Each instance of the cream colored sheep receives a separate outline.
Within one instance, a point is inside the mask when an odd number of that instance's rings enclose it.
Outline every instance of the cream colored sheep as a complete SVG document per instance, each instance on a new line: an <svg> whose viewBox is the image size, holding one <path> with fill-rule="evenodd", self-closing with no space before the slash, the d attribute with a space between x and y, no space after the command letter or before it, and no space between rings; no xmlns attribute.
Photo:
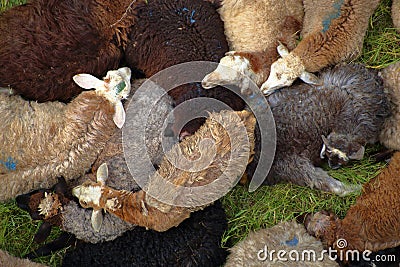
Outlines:
<svg viewBox="0 0 400 267"><path fill-rule="evenodd" d="M223 111L219 113L211 113L209 118L194 135L187 137L180 143L175 145L164 157L159 169L151 178L144 191L133 192L113 189L105 185L105 181L108 176L108 171L106 165L100 166L97 172L97 182L89 181L73 189L73 195L79 199L81 205L86 208L93 208L92 223L94 229L100 229L102 220L101 210L104 210L117 216L130 223L160 231L165 231L172 227L177 225L190 216L190 212L204 208L214 200L222 196L220 192L227 192L240 179L253 152L255 119L251 112L245 111L239 112ZM207 185L213 181L212 190L205 191L188 190L182 195L178 187L193 188ZM163 203L152 196L160 197L159 193L165 193L172 203ZM183 162L190 165L189 169L176 167ZM215 146L210 142L206 140L214 142Z"/></svg>
<svg viewBox="0 0 400 267"><path fill-rule="evenodd" d="M266 80L269 74L271 63L278 59L278 54L275 47L278 45L278 40L286 44L290 49L294 49L296 45L297 34L301 29L301 24L304 13L302 4L302 0L287 0L281 1L259 0L254 1L248 0L223 0L218 11L224 23L225 32L231 52L229 52L220 61L220 65L230 67L248 76L259 86ZM204 78L202 84L204 88L211 88L218 84L221 85L232 83L245 83L244 78L221 67Z"/></svg>
<svg viewBox="0 0 400 267"><path fill-rule="evenodd" d="M398 31L400 32L400 0L393 0L392 5L391 13L394 26L397 30Z"/></svg>
<svg viewBox="0 0 400 267"><path fill-rule="evenodd" d="M46 265L41 264L33 262L27 259L23 259L15 257L6 252L7 251L0 250L0 266L3 267L45 267Z"/></svg>
<svg viewBox="0 0 400 267"><path fill-rule="evenodd" d="M68 180L79 177L89 169L109 139L116 132L117 127L121 128L125 120L125 113L120 99L127 97L130 90L130 68L122 68L114 71L109 71L103 81L88 74L82 74L74 76L75 83L86 89L96 88L96 90L83 92L67 105L59 102L53 102L39 103L26 101L19 96L7 96L0 93L0 111L3 116L0 125L0 145L0 180L2 184L0 192L0 201L4 201L22 193L26 193L36 188L48 187L56 182L56 177L62 176Z"/></svg>
<svg viewBox="0 0 400 267"><path fill-rule="evenodd" d="M314 237L308 234L304 226L295 222L282 222L272 227L252 232L243 240L231 248L225 267L253 267L270 266L292 267L296 266L301 267L307 266L309 267L314 266L318 267L339 266L334 260L330 259L327 253L323 254L323 246L321 242ZM319 259L322 255L323 259Z"/></svg>

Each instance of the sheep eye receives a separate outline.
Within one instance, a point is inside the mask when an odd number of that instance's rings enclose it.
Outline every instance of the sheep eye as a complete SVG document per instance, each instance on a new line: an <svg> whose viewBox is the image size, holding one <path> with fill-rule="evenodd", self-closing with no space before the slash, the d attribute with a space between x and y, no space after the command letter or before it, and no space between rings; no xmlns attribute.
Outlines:
<svg viewBox="0 0 400 267"><path fill-rule="evenodd" d="M87 206L87 202L83 200L80 201L81 206L86 207Z"/></svg>

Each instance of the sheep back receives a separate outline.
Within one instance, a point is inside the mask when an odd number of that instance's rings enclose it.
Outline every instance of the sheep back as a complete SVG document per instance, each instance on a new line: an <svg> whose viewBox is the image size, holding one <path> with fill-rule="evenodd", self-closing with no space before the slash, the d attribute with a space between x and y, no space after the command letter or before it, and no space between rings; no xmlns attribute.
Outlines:
<svg viewBox="0 0 400 267"><path fill-rule="evenodd" d="M96 244L84 244L76 249L71 251L67 252L63 260L63 266L80 266L84 265L97 266L104 266L104 264L111 266L209 266L221 266L224 262L227 254L225 250L221 248L221 239L224 232L227 228L227 223L224 210L218 201L215 204L200 211L195 212L178 226L162 233L140 227L134 229L125 233L113 241Z"/></svg>
<svg viewBox="0 0 400 267"><path fill-rule="evenodd" d="M224 23L225 31L229 44L230 50L239 51L263 51L277 46L277 39L287 44L290 49L294 48L296 44L296 32L298 27L291 27L291 23L301 25L304 16L302 0L282 1L256 0L257 1L235 0L223 0L221 6L218 10Z"/></svg>
<svg viewBox="0 0 400 267"><path fill-rule="evenodd" d="M398 0L393 0L392 2L391 13L394 26L396 28L399 33L400 31L400 1Z"/></svg>
<svg viewBox="0 0 400 267"><path fill-rule="evenodd" d="M385 120L383 129L380 135L380 142L390 149L400 150L400 140L399 136L400 126L400 62L397 62L390 65L381 71L381 75L383 79L385 88L388 98L390 102L391 110L391 116Z"/></svg>
<svg viewBox="0 0 400 267"><path fill-rule="evenodd" d="M16 93L21 95L28 99L42 102L57 100L67 102L83 90L72 82L73 75L80 73L90 73L98 77L104 76L109 69L116 69L122 57L122 49L119 39L126 39L120 25L111 28L111 21L116 22L124 13L130 1L89 1L67 0L35 0L23 5L13 7L0 15L0 64L2 68L0 75L0 86L11 86ZM125 19L134 20L128 11ZM123 10L110 10L118 7ZM119 24L127 23L123 19Z"/></svg>
<svg viewBox="0 0 400 267"><path fill-rule="evenodd" d="M303 2L305 11L302 34L303 39L293 51L293 55L300 57L306 70L310 72L316 72L328 66L353 59L359 55L361 51L365 34L368 26L369 17L372 15L380 0L366 1L368 0L328 0L321 4L321 1L313 0Z"/></svg>
<svg viewBox="0 0 400 267"><path fill-rule="evenodd" d="M107 99L99 95L94 91L83 92L68 105L49 102L40 104L23 100L20 96L14 96L3 98L1 108L11 108L4 110L3 114L7 114L5 122L1 124L2 132L1 141L2 145L1 152L2 158L11 158L15 164L12 169L6 164L1 164L4 172L0 174L0 179L4 185L0 197L1 202L18 194L26 193L35 188L45 188L56 182L56 177L62 176L67 180L79 177L89 169L108 140L114 134L116 127L113 121L114 107Z"/></svg>
<svg viewBox="0 0 400 267"><path fill-rule="evenodd" d="M0 266L5 267L45 267L45 265L34 262L31 261L27 259L23 259L15 257L6 252L7 251L0 250Z"/></svg>
<svg viewBox="0 0 400 267"><path fill-rule="evenodd" d="M254 232L250 232L247 237L229 249L229 253L225 267L248 266L304 266L338 266L337 262L330 260L327 253L322 254L323 246L321 242L314 237L308 234L304 226L295 222L282 222L268 229L261 229ZM291 255L299 255L301 257L303 251L310 251L314 251L318 260L306 260L294 261L289 258L289 253L292 251L297 251L297 254L292 253ZM275 258L280 250L287 252L284 257L288 259L287 261L280 261ZM275 252L273 260L268 257L273 249ZM322 255L324 255L323 261L318 258Z"/></svg>

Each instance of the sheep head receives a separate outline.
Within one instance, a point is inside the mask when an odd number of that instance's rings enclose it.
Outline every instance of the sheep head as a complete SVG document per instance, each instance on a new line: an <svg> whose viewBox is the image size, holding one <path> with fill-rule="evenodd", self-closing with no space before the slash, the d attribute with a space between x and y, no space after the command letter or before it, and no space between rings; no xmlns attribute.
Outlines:
<svg viewBox="0 0 400 267"><path fill-rule="evenodd" d="M115 112L113 118L114 122L118 128L122 128L125 121L125 112L121 100L126 99L129 94L131 86L130 83L131 71L128 67L124 67L117 70L108 71L106 76L101 80L89 74L76 74L73 78L76 84L85 89L95 89L98 94L103 96L115 106Z"/></svg>
<svg viewBox="0 0 400 267"><path fill-rule="evenodd" d="M363 158L365 150L364 146L360 144L361 143L350 136L333 132L326 137L322 135L323 145L320 153L320 157L323 158L327 157L330 168L335 169L347 164L351 160L360 160Z"/></svg>
<svg viewBox="0 0 400 267"><path fill-rule="evenodd" d="M249 87L250 79L257 83L259 78L257 74L252 70L250 62L247 58L239 54L234 51L231 51L226 53L224 57L220 61L216 69L212 72L208 74L203 78L202 83L203 88L208 89L212 88L218 85L225 85L230 84L240 86L242 93L246 91Z"/></svg>
<svg viewBox="0 0 400 267"><path fill-rule="evenodd" d="M305 67L299 57L289 52L287 48L282 44L280 43L277 48L277 50L281 58L274 62L271 66L270 74L267 80L262 85L260 89L266 95L270 95L276 90L283 87L290 86L294 82L296 78L300 78L305 82L309 84L313 84L320 85L321 83L318 77L313 74L306 72Z"/></svg>
<svg viewBox="0 0 400 267"><path fill-rule="evenodd" d="M49 236L52 225L61 226L61 213L63 210L63 206L69 202L70 198L66 196L67 192L67 184L64 178L58 178L58 183L50 189L39 189L16 197L16 202L18 207L28 212L33 220L42 220L44 221L35 235L34 241L38 243L43 242Z"/></svg>
<svg viewBox="0 0 400 267"><path fill-rule="evenodd" d="M340 222L339 218L335 215L326 211L321 211L314 214L307 214L304 221L304 225L308 233L313 236L321 240L325 247L331 246L336 239L336 227Z"/></svg>
<svg viewBox="0 0 400 267"><path fill-rule="evenodd" d="M81 185L73 188L72 192L73 196L78 197L80 205L84 208L93 208L93 211L91 219L91 223L94 230L98 232L100 230L103 220L102 210L105 206L102 204L102 200L103 192L107 190L105 183L108 177L108 168L106 163L103 163L97 170L96 176L97 182L87 181Z"/></svg>

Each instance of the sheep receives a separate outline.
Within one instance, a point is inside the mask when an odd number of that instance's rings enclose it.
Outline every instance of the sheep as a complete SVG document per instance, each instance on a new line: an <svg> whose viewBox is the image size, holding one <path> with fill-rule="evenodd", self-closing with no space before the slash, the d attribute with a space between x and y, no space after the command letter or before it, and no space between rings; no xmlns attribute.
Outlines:
<svg viewBox="0 0 400 267"><path fill-rule="evenodd" d="M214 204L200 211L195 212L177 227L161 233L140 227L132 226L120 236L109 240L104 240L95 244L77 239L73 236L64 233L57 239L48 243L23 257L31 259L47 255L66 246L72 246L74 250L68 250L64 256L62 266L97 266L101 265L114 266L164 266L168 265L189 266L195 265L208 266L219 266L226 260L226 250L221 248L221 241L222 235L227 228L227 223L225 213L220 202L216 200ZM57 216L52 215L59 213L60 209L64 212L73 201L65 181L61 180L51 189L42 189L36 190L27 195L16 197L19 207L29 212L33 219L44 219L48 224L51 220L55 224ZM39 230L33 240L37 242L43 242L46 236L43 236L43 230ZM75 213L75 228L79 228L78 224L85 223L89 225L88 221L84 222L79 218L79 213ZM115 227L119 227L118 223L106 225L110 230Z"/></svg>
<svg viewBox="0 0 400 267"><path fill-rule="evenodd" d="M58 100L58 101L68 102L83 90L72 82L72 77L77 73L90 73L96 76L104 76L107 70L117 68L123 56L123 48L126 42L129 26L134 23L135 18L134 7L139 0L108 1L42 0L31 0L26 4L14 7L0 14L0 64L2 68L0 75L0 86L6 87L10 86L15 92L27 99L41 102Z"/></svg>
<svg viewBox="0 0 400 267"><path fill-rule="evenodd" d="M325 246L329 246L339 251L345 252L349 250L368 251L377 251L398 246L400 245L400 232L398 226L400 222L400 215L398 202L398 197L400 185L399 175L400 167L400 152L396 152L393 156L388 166L376 177L364 185L362 194L357 198L356 202L347 212L346 216L341 220L335 215L324 212L318 212L306 218L305 223L307 230L313 235L322 240ZM341 245L337 240L346 240L346 246Z"/></svg>
<svg viewBox="0 0 400 267"><path fill-rule="evenodd" d="M138 4L136 8L137 22L131 26L127 45L125 49L125 59L128 65L132 70L141 72L144 76L148 78L167 68L184 62L201 61L208 61L217 62L228 50L228 46L224 32L224 27L215 6L207 1L199 0L180 0L176 1L160 0L151 0L146 4ZM245 102L233 92L216 88L212 90L206 90L202 88L199 82L193 82L176 87L168 92L176 106L192 98L201 97L213 98L228 104L234 110L244 110ZM182 132L181 136L193 134L205 120L198 119L185 126L182 130L172 127L174 134L178 136ZM181 114L176 110L174 125L178 125L183 119ZM198 109L192 108L187 113L194 113Z"/></svg>
<svg viewBox="0 0 400 267"><path fill-rule="evenodd" d="M74 75L74 81L85 89L96 88L96 90L83 92L67 105L59 102L37 103L24 100L19 96L10 96L0 95L0 111L3 115L3 120L0 126L1 135L0 160L0 179L2 186L0 202L14 197L18 194L25 193L35 188L45 187L55 183L56 177L62 176L69 180L79 177L89 169L106 143L115 132L117 128L121 128L125 120L125 112L121 102L128 94L130 90L130 69L125 67L113 71L109 71L103 81L88 74Z"/></svg>
<svg viewBox="0 0 400 267"><path fill-rule="evenodd" d="M33 262L27 259L21 259L13 256L6 252L7 251L0 250L0 266L5 267L45 267L45 265Z"/></svg>
<svg viewBox="0 0 400 267"><path fill-rule="evenodd" d="M400 1L398 0L393 0L392 5L391 13L394 26L399 32L400 30Z"/></svg>
<svg viewBox="0 0 400 267"><path fill-rule="evenodd" d="M136 227L132 230L126 232L115 240L96 244L85 243L80 245L73 250L66 253L63 259L62 266L146 266L222 266L226 259L227 253L225 249L221 248L221 242L222 236L227 227L225 212L218 200L216 203L202 210L192 213L190 217L182 222L178 227L172 228L165 232L158 232L140 227Z"/></svg>
<svg viewBox="0 0 400 267"><path fill-rule="evenodd" d="M81 208L73 201L69 201L72 196L67 197L67 200L61 197L68 191L68 187L73 187L89 179L95 180L96 178L94 174L102 163L106 162L109 167L109 174L108 185L119 190L123 190L136 191L140 189L131 174L125 161L122 143L122 131L118 128L114 134L105 145L103 149L92 164L91 172L75 180L71 180L67 183L61 181L53 188L45 190L37 190L17 197L17 204L22 208L30 213L31 217L44 221L39 231L35 240L40 241L44 241L47 237L50 231L52 225L59 226L64 230L75 235L77 238L86 242L95 243L112 240L134 227L134 225L123 222L121 219L109 214L105 214L103 225L99 232L94 231L90 225L91 215L91 211ZM154 112L148 121L149 126L146 132L147 152L152 162L157 165L160 164L162 152L161 142L159 140L159 132L158 128L161 128L164 121L164 117L172 110L172 100L168 97L161 99L155 107ZM153 105L154 98L158 99L159 95L154 91L147 91L143 97L129 96L124 105L127 110L127 116L130 116L132 111L139 116L143 115L140 111L149 105ZM56 211L52 211L49 215L44 216L37 211L39 205L45 197L45 193L47 193L49 202L54 198L53 194L56 193L62 204L62 210ZM132 81L131 92L135 92L142 84L144 80ZM128 117L127 122L130 127L143 127ZM136 139L129 139L131 145L135 146ZM144 168L137 161L136 168ZM56 207L59 205L51 205L50 206Z"/></svg>
<svg viewBox="0 0 400 267"><path fill-rule="evenodd" d="M217 85L234 84L240 85L243 91L247 89L246 82L247 77L251 79L260 87L268 77L271 64L278 59L278 54L276 48L278 41L287 45L290 49L294 49L296 45L297 32L300 32L304 14L302 1L298 0L294 1L285 1L273 2L265 0L251 1L241 1L223 0L221 6L218 11L224 23L225 33L228 39L230 51L220 60L219 65L214 71L203 78L202 83L204 88L209 89ZM237 73L230 71L225 67L229 67L238 71ZM267 18L264 14L268 14Z"/></svg>
<svg viewBox="0 0 400 267"><path fill-rule="evenodd" d="M380 135L380 142L388 148L398 150L400 150L400 139L398 134L400 125L399 126L400 116L400 61L390 65L381 71L381 75L383 79L385 88L387 92L391 105L391 116L386 119L384 124L383 129Z"/></svg>
<svg viewBox="0 0 400 267"><path fill-rule="evenodd" d="M345 185L329 176L327 172L318 166L322 163L323 158L327 158L330 168L338 168L352 160L362 160L366 144L376 143L383 124L384 119L389 113L388 103L383 90L382 82L376 71L368 69L359 64L343 64L320 72L320 78L324 85L318 86L301 83L283 89L267 98L275 121L277 138L275 157L270 171L264 184L272 184L283 181L334 193L343 196L359 189L359 185ZM256 150L255 158L251 165L257 164L259 151ZM258 136L256 131L256 144L258 141Z"/></svg>
<svg viewBox="0 0 400 267"><path fill-rule="evenodd" d="M282 222L270 228L258 230L254 232L250 232L247 237L229 249L230 253L224 267L253 266L339 266L336 262L329 257L330 255L323 253L323 247L321 242L312 236L308 234L304 226L294 221L289 222Z"/></svg>
<svg viewBox="0 0 400 267"><path fill-rule="evenodd" d="M379 0L368 1L364 0L333 0L321 2L322 1L303 0L305 14L304 15L303 28L301 33L302 39L300 43L290 52L282 45L278 45L278 52L283 57L272 63L270 73L268 79L262 85L260 89L265 94L271 94L277 89L291 85L297 77L308 83L315 84L321 83L310 73L319 71L325 67L354 59L361 51L363 41L368 25L369 18L377 7Z"/></svg>
<svg viewBox="0 0 400 267"><path fill-rule="evenodd" d="M240 112L222 111L218 113L211 113L210 116L195 134L184 139L181 143L174 145L172 149L166 153L157 172L150 178L141 191L133 192L113 189L105 185L105 181L108 175L107 167L104 163L97 171L97 182L89 181L72 189L72 194L79 199L81 206L85 208L93 208L92 225L95 230L101 229L101 222L102 218L101 209L111 213L127 222L159 231L165 231L172 227L177 225L190 216L191 212L203 208L226 193L240 178L253 152L255 119L251 112L245 111ZM206 195L203 190L190 190L195 187L206 185L213 180L213 188L208 188ZM209 142L200 142L206 139L215 141L215 147ZM182 156L191 160L186 162ZM179 190L188 187L188 191ZM183 167L179 164L183 162ZM94 194L90 192L98 192Z"/></svg>

